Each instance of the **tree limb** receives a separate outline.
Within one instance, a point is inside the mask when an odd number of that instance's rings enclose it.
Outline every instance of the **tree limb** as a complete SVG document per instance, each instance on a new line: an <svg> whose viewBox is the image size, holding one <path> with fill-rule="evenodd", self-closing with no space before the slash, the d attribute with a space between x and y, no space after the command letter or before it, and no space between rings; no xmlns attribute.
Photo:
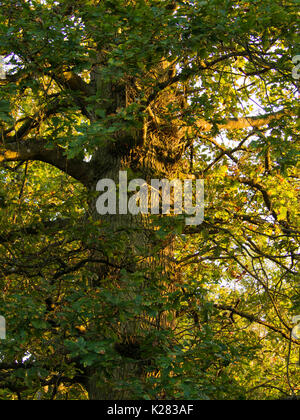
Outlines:
<svg viewBox="0 0 300 420"><path fill-rule="evenodd" d="M44 139L35 139L31 138L23 142L10 143L7 145L0 146L0 162L25 161L40 161L51 164L85 185L88 186L92 180L93 172L92 174L92 169L88 163L76 158L68 159L64 154L64 150L57 147L54 150L46 149Z"/></svg>
<svg viewBox="0 0 300 420"><path fill-rule="evenodd" d="M247 319L251 322L253 322L261 325L279 334L287 340L299 345L299 341L297 340L291 339L290 334L285 333L285 332L278 328L260 319L255 316L241 311L233 307L226 305L218 304L214 304L214 308L221 310L228 311L241 317Z"/></svg>
<svg viewBox="0 0 300 420"><path fill-rule="evenodd" d="M284 116L288 115L292 115L294 113L284 110L279 111L258 116L254 116L235 118L231 118L224 122L214 125L219 130L231 130L251 128L257 128L266 125L275 120L278 120ZM195 123L194 127L183 127L181 130L191 136L195 132L195 128L201 132L208 132L214 128L213 124L203 119L198 119Z"/></svg>

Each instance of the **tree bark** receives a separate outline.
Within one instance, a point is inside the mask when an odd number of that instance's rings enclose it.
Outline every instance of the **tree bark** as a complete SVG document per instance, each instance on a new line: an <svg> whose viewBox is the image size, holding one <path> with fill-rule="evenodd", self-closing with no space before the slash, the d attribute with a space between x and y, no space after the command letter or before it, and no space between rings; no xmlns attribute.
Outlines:
<svg viewBox="0 0 300 420"><path fill-rule="evenodd" d="M175 289L180 277L173 266L172 258L173 248L173 238L169 236L167 241L159 241L155 235L155 229L148 215L112 215L100 216L96 211L96 202L92 200L90 210L93 220L101 220L102 225L109 226L109 240L118 240L118 236L122 233L126 234L126 249L123 254L118 252L110 260L108 265L96 264L93 269L97 275L97 282L91 282L90 287L105 287L109 290L122 288L123 294L132 302L139 296L143 295L143 291L149 281L156 282L166 295ZM109 380L99 369L91 367L87 370L88 380L86 385L90 400L114 400L135 399L135 395L129 390L119 389L118 384L123 380L129 381L139 379L143 384L147 374L145 367L149 362L142 357L141 350L145 337L153 330L171 329L175 328L175 312L171 313L162 307L156 319L150 319L147 314L141 313L139 317L119 322L118 329L119 340L115 344L115 349L121 357L122 363L111 370ZM129 159L111 159L111 165L109 170L101 174L103 178L113 179L118 184L119 171L126 169L124 165L130 165ZM145 277L142 282L138 282L133 286L132 282L126 283L121 277L122 268L130 273L143 272ZM157 250L159 246L159 252L154 255L153 249ZM100 240L95 237L95 241ZM154 347L157 343L152 343ZM98 337L102 339L106 337Z"/></svg>

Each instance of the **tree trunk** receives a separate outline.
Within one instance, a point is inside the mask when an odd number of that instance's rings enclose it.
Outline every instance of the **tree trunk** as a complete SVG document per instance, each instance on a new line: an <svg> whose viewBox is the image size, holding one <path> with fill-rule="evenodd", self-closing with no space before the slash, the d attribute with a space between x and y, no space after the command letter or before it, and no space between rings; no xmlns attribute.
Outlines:
<svg viewBox="0 0 300 420"><path fill-rule="evenodd" d="M178 100L173 92L166 90L149 108L149 116L142 121L137 121L134 129L123 124L124 128L114 134L114 142L108 141L95 155L91 164L94 169L94 183L91 188L94 194L98 180L107 178L112 179L118 184L120 170L130 170L130 172L142 174L143 179L149 182L151 178L173 178L177 174L186 142L182 140L183 134L168 121L168 105ZM118 288L126 292L129 300L133 301L142 294L149 283L162 289L162 294L166 295L176 288L179 277L172 261L173 245L173 238L169 237L159 241L149 217L145 215L114 215L100 216L96 212L96 206L94 198L90 206L91 217L109 226L109 241L115 239L118 244L119 234L126 237L126 250L122 253L117 252L107 265L94 266L98 279L96 287ZM141 342L151 330L172 329L175 324L175 312L172 319L171 313L162 307L155 319L149 319L148 315L143 313L129 321L117 323L119 340L115 344L115 348L122 358L122 366L116 366L110 374L109 382L104 373L92 368L88 371L89 378L87 387L90 399L133 399L134 397L130 390L118 390L118 383L125 378L129 382L138 378L143 382L147 373L140 353ZM101 75L101 63L106 58L100 54L98 58L99 63L92 74L91 83L103 99L100 108L118 119L118 109L128 107L138 95L130 78L117 84L102 81ZM145 278L134 286L121 280L121 269L125 269L130 273L141 272L145 273ZM157 74L157 78L163 83L175 69L173 64L162 62L154 70ZM130 362L126 359L131 356ZM158 344L152 343L154 347ZM109 283L104 279L109 279Z"/></svg>
<svg viewBox="0 0 300 420"><path fill-rule="evenodd" d="M179 275L174 268L172 260L173 246L173 238L169 236L166 241L158 240L155 234L155 229L148 215L133 215L129 214L123 215L118 214L101 216L96 212L96 206L94 198L91 203L90 212L94 220L101 220L102 224L108 228L109 241L120 241L118 236L123 235L123 241L126 241L126 248L123 253L118 251L110 260L108 265L102 264L96 264L94 270L97 275L97 281L92 283L91 287L107 288L107 290L122 289L123 298L134 301L138 296L142 296L144 290L151 280L153 288L157 285L166 295L175 289L179 279ZM119 322L117 334L119 338L114 347L117 352L121 357L122 364L113 368L109 373L109 379L98 369L91 368L87 372L89 379L86 385L90 400L114 400L135 399L135 395L129 389L125 390L117 388L120 381L140 380L143 384L147 373L144 365L149 363L141 354L141 348L143 344L143 340L153 329L160 331L164 329L171 330L175 327L175 312L172 316L163 306L155 319L146 314L141 313L139 317ZM114 180L118 186L119 171L125 169L124 164L128 165L128 160L111 158L110 169L100 176ZM138 272L144 272L144 279L133 285L132 280L127 284L121 277L122 268L131 274ZM100 239L95 237L95 242ZM154 342L153 347L158 345Z"/></svg>

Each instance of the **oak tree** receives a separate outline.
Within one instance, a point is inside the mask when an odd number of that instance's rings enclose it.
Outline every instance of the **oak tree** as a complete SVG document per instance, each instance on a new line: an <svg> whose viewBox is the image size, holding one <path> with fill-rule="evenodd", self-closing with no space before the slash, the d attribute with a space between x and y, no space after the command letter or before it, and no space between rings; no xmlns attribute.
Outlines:
<svg viewBox="0 0 300 420"><path fill-rule="evenodd" d="M2 0L0 12L0 48L5 76L0 81L0 311L7 321L7 339L0 342L0 398L5 399L221 399L274 398L299 395L298 340L292 336L291 316L299 314L299 279L297 272L299 241L298 209L299 181L297 172L299 151L297 114L299 85L294 69L298 38L297 5L295 0L234 1L206 0L61 0ZM127 171L129 179L205 179L205 220L200 226L186 226L185 215L99 215L96 210L97 182L105 177L118 182L119 171Z"/></svg>

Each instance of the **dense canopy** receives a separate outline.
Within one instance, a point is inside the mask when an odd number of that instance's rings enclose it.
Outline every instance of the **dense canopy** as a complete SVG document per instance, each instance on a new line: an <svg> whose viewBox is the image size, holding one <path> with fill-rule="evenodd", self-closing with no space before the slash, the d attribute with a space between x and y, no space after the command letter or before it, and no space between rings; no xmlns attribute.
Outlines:
<svg viewBox="0 0 300 420"><path fill-rule="evenodd" d="M6 318L6 340L0 340L0 400L125 399L198 400L207 399L298 399L300 391L300 337L293 331L300 313L299 262L299 76L299 5L296 0L61 0L0 0L0 20L0 162L0 314ZM129 179L203 179L205 187L205 212L203 224L187 226L186 215L99 215L96 210L97 182L105 177L117 181L120 170L127 171Z"/></svg>

